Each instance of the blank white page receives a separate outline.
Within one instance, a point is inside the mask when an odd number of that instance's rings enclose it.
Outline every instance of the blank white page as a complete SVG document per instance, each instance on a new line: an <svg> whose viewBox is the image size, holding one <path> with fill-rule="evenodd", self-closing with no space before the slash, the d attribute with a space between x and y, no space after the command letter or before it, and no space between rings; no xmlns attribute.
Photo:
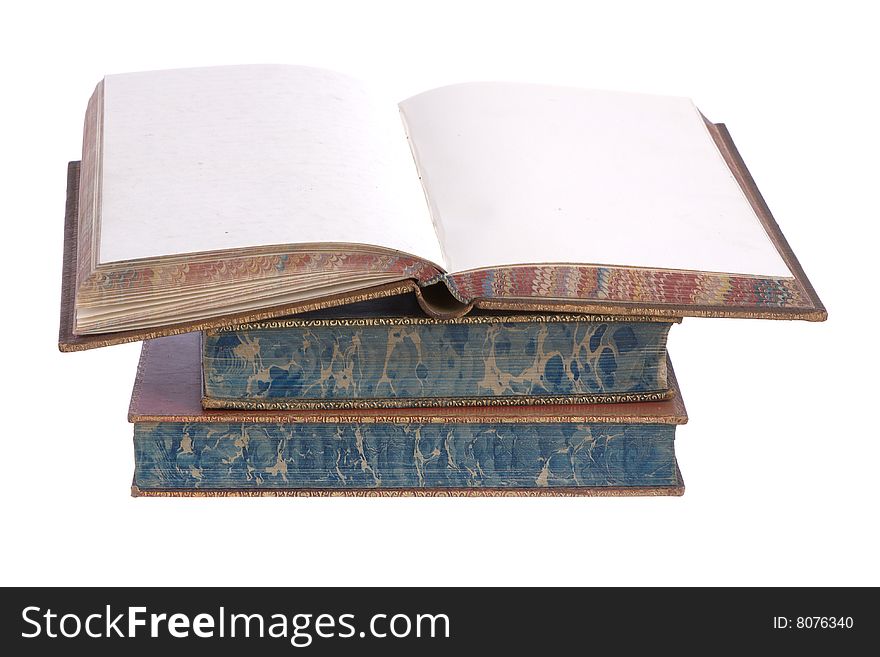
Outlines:
<svg viewBox="0 0 880 657"><path fill-rule="evenodd" d="M714 144L696 108L689 99L512 83L473 83L441 88L405 100L400 107L450 271L529 263L585 263L780 276L791 275Z"/></svg>
<svg viewBox="0 0 880 657"><path fill-rule="evenodd" d="M295 66L231 66L112 75L105 78L100 262L262 245L322 242L364 243L400 250L440 263L440 249L393 100L373 99L356 80L329 71Z"/></svg>

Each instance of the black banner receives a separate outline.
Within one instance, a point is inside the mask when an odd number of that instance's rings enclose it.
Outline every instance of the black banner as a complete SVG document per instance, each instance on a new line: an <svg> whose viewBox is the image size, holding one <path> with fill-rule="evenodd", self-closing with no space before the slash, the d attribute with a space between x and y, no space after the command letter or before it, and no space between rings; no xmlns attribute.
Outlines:
<svg viewBox="0 0 880 657"><path fill-rule="evenodd" d="M161 656L192 655L194 649L216 652L251 650L259 654L335 654L364 649L385 654L445 654L462 649L473 655L478 648L492 654L548 654L549 649L584 653L611 644L620 655L637 649L671 651L730 649L846 649L878 637L878 606L873 589L841 589L333 589L257 588L177 589L92 588L88 589L4 589L2 609L2 645L16 650L9 654L59 654L72 649L83 649L92 655L118 655L141 647L161 651Z"/></svg>

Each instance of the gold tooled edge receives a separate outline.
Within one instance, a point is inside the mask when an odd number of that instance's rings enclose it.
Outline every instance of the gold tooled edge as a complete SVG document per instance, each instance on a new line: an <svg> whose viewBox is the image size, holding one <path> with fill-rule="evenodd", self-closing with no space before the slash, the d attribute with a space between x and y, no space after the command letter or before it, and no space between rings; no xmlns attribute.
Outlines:
<svg viewBox="0 0 880 657"><path fill-rule="evenodd" d="M318 319L283 318L237 324L231 324L204 330L209 337L221 333L251 330L269 330L294 328L373 327L386 327L419 325L462 325L515 323L681 323L682 317L672 317L665 319L644 315L625 316L608 314L593 315L585 314L525 314L527 315L467 316L449 318L415 317L324 318Z"/></svg>
<svg viewBox="0 0 880 657"><path fill-rule="evenodd" d="M139 415L128 418L133 423L188 423L285 424L440 424L444 425L463 424L597 424L684 425L688 420L686 414L647 417L636 415L623 415L611 417L607 415L552 415L527 417L471 415L446 416L417 413L405 415L344 415L336 414L329 416L298 416L295 411L288 411L283 415L262 415L258 412L250 414L230 409L218 410L213 413L205 413L198 416L186 415ZM235 413L234 419L229 417L228 413Z"/></svg>
<svg viewBox="0 0 880 657"><path fill-rule="evenodd" d="M447 397L429 398L395 398L340 400L292 400L288 399L268 400L226 399L202 396L202 407L206 409L251 410L344 410L398 408L460 408L475 407L564 405L655 402L670 400L674 395L673 390L640 393L615 393L572 395L538 396Z"/></svg>
<svg viewBox="0 0 880 657"><path fill-rule="evenodd" d="M673 394L670 400L625 404L588 404L539 406L545 414L539 415L525 414L525 405L521 413L511 412L518 406L487 406L468 411L438 407L434 408L421 408L387 409L387 413L374 413L379 409L273 410L257 411L229 409L207 409L200 405L190 413L160 413L139 411L139 401L150 342L145 342L134 388L128 418L131 423L153 423L298 424L439 424L444 425L467 424L625 424L684 425L689 421L677 379L668 354L666 360L668 388ZM652 409L645 409L645 405L651 405ZM201 402L201 394L196 398Z"/></svg>
<svg viewBox="0 0 880 657"><path fill-rule="evenodd" d="M531 488L387 488L357 489L295 488L277 489L142 489L133 483L131 487L131 497L176 497L183 498L236 497L469 497L645 497L682 496L686 490L676 459L675 467L676 483L668 486L598 486Z"/></svg>
<svg viewBox="0 0 880 657"><path fill-rule="evenodd" d="M653 321L675 321L685 317L790 320L823 321L828 318L825 310L783 307L765 310L723 309L713 306L681 305L651 306L622 302L607 303L592 301L573 302L569 300L533 300L512 297L506 300L481 298L474 300L474 305L477 309L521 312L614 313L622 317L617 321L626 321L629 316L653 315Z"/></svg>

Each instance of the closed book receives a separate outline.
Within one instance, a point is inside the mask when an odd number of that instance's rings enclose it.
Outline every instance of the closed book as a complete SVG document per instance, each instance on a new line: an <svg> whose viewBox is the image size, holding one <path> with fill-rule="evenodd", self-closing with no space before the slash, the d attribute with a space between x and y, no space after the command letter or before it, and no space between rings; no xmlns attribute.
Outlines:
<svg viewBox="0 0 880 657"><path fill-rule="evenodd" d="M425 317L412 296L403 295L292 317L206 331L202 337L203 405L208 408L276 409L514 405L648 401L668 398L666 355L666 341L671 322L615 316L519 314L478 312L466 317L445 320Z"/></svg>
<svg viewBox="0 0 880 657"><path fill-rule="evenodd" d="M132 491L136 495L202 496L325 495L680 495L684 488L675 462L674 428L688 420L671 368L667 371L674 397L658 402L462 408L263 411L202 409L198 334L185 334L145 342L128 416L134 425L135 471Z"/></svg>

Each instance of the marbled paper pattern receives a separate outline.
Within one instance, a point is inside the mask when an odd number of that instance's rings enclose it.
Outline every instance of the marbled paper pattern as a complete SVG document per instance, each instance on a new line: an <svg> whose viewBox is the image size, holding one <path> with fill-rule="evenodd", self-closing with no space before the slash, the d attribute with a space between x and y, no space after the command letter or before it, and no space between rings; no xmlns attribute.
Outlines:
<svg viewBox="0 0 880 657"><path fill-rule="evenodd" d="M500 300L508 298L545 299L568 299L601 302L618 302L655 305L704 306L722 309L747 307L756 309L791 308L811 309L815 306L799 282L793 278L762 277L710 272L699 272L645 268L605 267L590 265L525 265L468 271L456 274L439 274L431 282L444 281L454 296L464 302L479 298Z"/></svg>
<svg viewBox="0 0 880 657"><path fill-rule="evenodd" d="M657 322L609 323L579 321L567 322L498 322L486 323L437 323L382 326L347 325L249 329L204 335L204 373L205 397L214 400L345 400L545 396L664 392L667 388L665 345L670 324Z"/></svg>
<svg viewBox="0 0 880 657"><path fill-rule="evenodd" d="M253 489L292 488L362 489L385 488L528 488L598 486L659 486L676 484L673 425L568 424L544 424L250 424L161 422L135 424L136 485L142 489Z"/></svg>

